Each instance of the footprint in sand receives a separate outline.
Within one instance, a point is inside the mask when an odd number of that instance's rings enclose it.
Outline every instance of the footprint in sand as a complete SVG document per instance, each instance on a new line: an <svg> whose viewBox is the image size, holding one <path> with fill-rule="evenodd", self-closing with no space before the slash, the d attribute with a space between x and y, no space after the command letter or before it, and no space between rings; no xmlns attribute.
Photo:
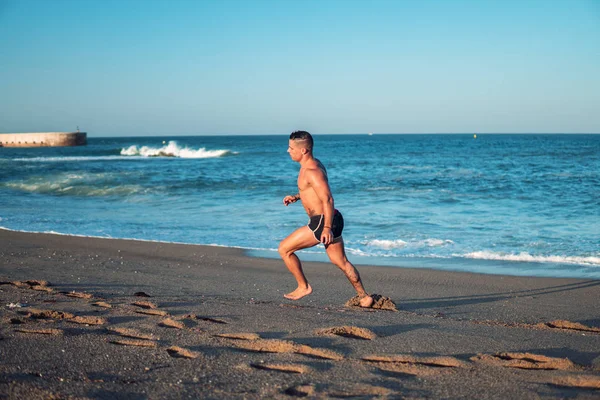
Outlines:
<svg viewBox="0 0 600 400"><path fill-rule="evenodd" d="M46 286L36 285L35 286L31 286L30 289L37 291L43 291L47 293L51 293L55 291L53 289Z"/></svg>
<svg viewBox="0 0 600 400"><path fill-rule="evenodd" d="M57 320L74 318L75 316L74 314L67 312L52 310L45 310L33 308L30 308L25 310L19 310L18 312L24 315L28 318L41 319L53 319Z"/></svg>
<svg viewBox="0 0 600 400"><path fill-rule="evenodd" d="M477 356L471 357L471 361L496 366L521 369L546 370L574 370L578 368L573 362L566 358L555 358L529 353L517 353L505 352L491 355L485 354L478 354Z"/></svg>
<svg viewBox="0 0 600 400"><path fill-rule="evenodd" d="M405 355L399 354L397 355L369 355L361 358L364 361L375 363L378 369L388 372L399 373L417 376L433 376L449 372L454 368L459 368L466 367L465 363L455 358L446 356L430 357L418 357L410 355Z"/></svg>
<svg viewBox="0 0 600 400"><path fill-rule="evenodd" d="M600 389L600 376L588 375L572 375L570 376L566 376L556 377L550 380L549 384L550 383L557 386L577 388L596 389Z"/></svg>
<svg viewBox="0 0 600 400"><path fill-rule="evenodd" d="M453 357L445 356L423 357L418 357L410 355L397 354L395 355L369 355L362 357L362 360L370 362L389 363L419 364L421 365L437 367L445 367L454 368L467 367L464 362Z"/></svg>
<svg viewBox="0 0 600 400"><path fill-rule="evenodd" d="M38 291L43 291L49 293L55 292L52 288L48 287L49 282L42 280L28 280L24 281L17 281L7 282L9 281L0 282L0 284L11 284L17 287L26 289L26 288Z"/></svg>
<svg viewBox="0 0 600 400"><path fill-rule="evenodd" d="M100 301L93 303L92 306L104 308L112 308L112 305L108 303L101 301Z"/></svg>
<svg viewBox="0 0 600 400"><path fill-rule="evenodd" d="M305 365L299 364L271 364L255 363L251 363L250 366L257 369L275 371L289 373L305 374L311 371L311 368Z"/></svg>
<svg viewBox="0 0 600 400"><path fill-rule="evenodd" d="M385 398L393 393L392 390L382 387L378 387L367 385L354 385L352 388L348 389L331 390L326 392L318 392L317 387L313 384L295 385L284 390L283 393L289 396L300 397L337 398L370 398L374 397L379 398Z"/></svg>
<svg viewBox="0 0 600 400"><path fill-rule="evenodd" d="M181 358L194 359L199 357L200 353L196 352L177 346L172 346L166 349L166 350L171 357L177 358Z"/></svg>
<svg viewBox="0 0 600 400"><path fill-rule="evenodd" d="M44 280L36 280L32 279L30 280L22 281L2 282L4 284L11 284L17 287L24 288L30 288L34 286L43 286L41 287L49 286L49 282Z"/></svg>
<svg viewBox="0 0 600 400"><path fill-rule="evenodd" d="M107 323L104 319L99 317L85 316L75 316L74 314L67 312L52 310L44 310L32 308L26 310L18 311L24 315L28 318L41 319L64 320L75 323L89 325L101 325Z"/></svg>
<svg viewBox="0 0 600 400"><path fill-rule="evenodd" d="M259 335L255 333L224 333L220 334L217 334L212 336L225 338L229 339L246 340L256 340L261 339Z"/></svg>
<svg viewBox="0 0 600 400"><path fill-rule="evenodd" d="M184 329L185 327L184 323L180 321L177 321L173 319L169 318L162 320L159 324L159 326L173 328L180 329Z"/></svg>
<svg viewBox="0 0 600 400"><path fill-rule="evenodd" d="M77 292L74 291L70 292L60 292L63 294L68 297L86 299L90 299L94 296L93 295L89 293Z"/></svg>
<svg viewBox="0 0 600 400"><path fill-rule="evenodd" d="M297 385L287 388L284 392L284 394L286 394L290 396L299 397L303 397L314 396L316 392L316 389L314 385Z"/></svg>
<svg viewBox="0 0 600 400"><path fill-rule="evenodd" d="M67 321L79 324L88 325L102 325L106 323L105 319L100 317L86 316L76 316L74 317L67 320Z"/></svg>
<svg viewBox="0 0 600 400"><path fill-rule="evenodd" d="M218 324L228 324L230 323L222 319L210 317L205 317L199 316L195 314L188 314L183 317L183 319L200 320L208 322L210 322Z"/></svg>
<svg viewBox="0 0 600 400"><path fill-rule="evenodd" d="M46 328L17 328L14 332L27 333L34 334L55 335L61 335L65 332L64 331L60 329Z"/></svg>
<svg viewBox="0 0 600 400"><path fill-rule="evenodd" d="M342 326L340 327L333 327L316 330L314 334L320 335L337 336L341 336L355 339L370 340L376 339L377 335L368 329L352 326Z"/></svg>
<svg viewBox="0 0 600 400"><path fill-rule="evenodd" d="M107 332L114 334L124 337L137 339L152 340L158 340L158 338L155 338L153 334L140 332L136 330L129 328L114 327L112 328L107 328Z"/></svg>
<svg viewBox="0 0 600 400"><path fill-rule="evenodd" d="M196 319L214 323L221 324L228 324L228 322L222 319L209 317L204 317L196 316Z"/></svg>
<svg viewBox="0 0 600 400"><path fill-rule="evenodd" d="M145 309L157 309L158 307L157 305L149 301L137 301L133 303L132 304L132 305Z"/></svg>
<svg viewBox="0 0 600 400"><path fill-rule="evenodd" d="M547 327L555 329L567 330L589 332L600 333L600 328L592 327L587 326L580 323L563 320L557 320L545 323L541 323L536 325L543 328Z"/></svg>
<svg viewBox="0 0 600 400"><path fill-rule="evenodd" d="M310 346L300 344L290 341L274 339L251 339L247 337L228 337L231 339L235 339L234 347L255 352L272 353L295 353L324 359L341 360L345 357L338 353L328 349L314 348Z"/></svg>
<svg viewBox="0 0 600 400"><path fill-rule="evenodd" d="M109 340L109 343L125 346L147 347L151 347L153 348L157 347L157 343L153 341L144 340L128 339L119 339L115 340Z"/></svg>
<svg viewBox="0 0 600 400"><path fill-rule="evenodd" d="M393 393L393 391L389 389L382 387L378 387L367 385L357 385L352 388L340 390L334 390L324 393L325 398L353 398L370 397L385 398Z"/></svg>
<svg viewBox="0 0 600 400"><path fill-rule="evenodd" d="M157 316L167 316L168 314L166 311L154 309L138 309L140 310L135 310L136 313L148 315Z"/></svg>

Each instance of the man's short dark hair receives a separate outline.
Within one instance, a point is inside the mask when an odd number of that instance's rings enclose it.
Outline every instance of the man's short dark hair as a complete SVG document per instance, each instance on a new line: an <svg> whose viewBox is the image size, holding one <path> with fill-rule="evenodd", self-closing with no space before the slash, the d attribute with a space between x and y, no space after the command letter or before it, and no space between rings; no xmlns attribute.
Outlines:
<svg viewBox="0 0 600 400"><path fill-rule="evenodd" d="M290 139L296 141L301 141L306 142L306 147L310 150L312 151L313 147L313 139L310 133L306 131L295 131L290 134Z"/></svg>

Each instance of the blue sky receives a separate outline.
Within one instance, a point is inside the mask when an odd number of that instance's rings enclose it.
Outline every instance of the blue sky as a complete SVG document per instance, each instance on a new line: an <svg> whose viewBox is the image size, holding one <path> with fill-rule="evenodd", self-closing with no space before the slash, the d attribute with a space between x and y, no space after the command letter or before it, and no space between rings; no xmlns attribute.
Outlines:
<svg viewBox="0 0 600 400"><path fill-rule="evenodd" d="M382 1L244 1L0 0L0 132L73 130L78 126L93 136L244 134L280 134L303 128L315 133L416 133L495 132L600 133L600 0L490 1Z"/></svg>

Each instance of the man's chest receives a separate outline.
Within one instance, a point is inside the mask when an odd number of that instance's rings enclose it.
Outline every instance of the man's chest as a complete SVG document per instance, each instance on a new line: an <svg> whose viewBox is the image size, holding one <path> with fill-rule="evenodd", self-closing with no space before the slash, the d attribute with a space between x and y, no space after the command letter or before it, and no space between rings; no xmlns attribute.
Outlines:
<svg viewBox="0 0 600 400"><path fill-rule="evenodd" d="M299 190L305 190L310 187L310 185L308 181L306 179L302 170L301 170L298 176L297 183Z"/></svg>

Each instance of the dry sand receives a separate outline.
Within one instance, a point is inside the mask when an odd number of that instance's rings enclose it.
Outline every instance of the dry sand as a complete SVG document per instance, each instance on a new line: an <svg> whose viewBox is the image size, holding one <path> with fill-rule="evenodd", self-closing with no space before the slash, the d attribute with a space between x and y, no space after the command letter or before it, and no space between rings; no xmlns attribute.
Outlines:
<svg viewBox="0 0 600 400"><path fill-rule="evenodd" d="M483 399L600 398L600 280L585 280L511 277L401 268L359 267L367 289L395 302L398 311L356 308L345 303L356 294L341 273L328 263L305 263L305 271L315 292L295 303L281 297L294 288L294 280L279 260L250 258L237 249L22 233L0 230L0 399L58 398L127 399L231 398L238 399L286 398L479 398Z"/></svg>

